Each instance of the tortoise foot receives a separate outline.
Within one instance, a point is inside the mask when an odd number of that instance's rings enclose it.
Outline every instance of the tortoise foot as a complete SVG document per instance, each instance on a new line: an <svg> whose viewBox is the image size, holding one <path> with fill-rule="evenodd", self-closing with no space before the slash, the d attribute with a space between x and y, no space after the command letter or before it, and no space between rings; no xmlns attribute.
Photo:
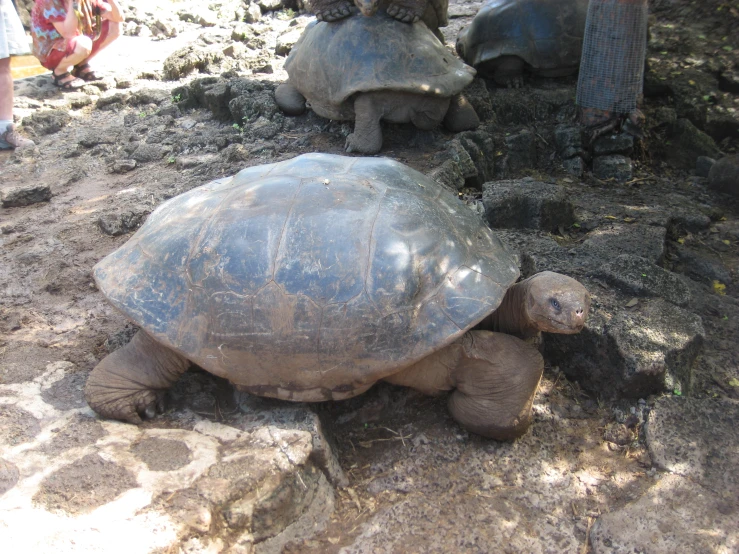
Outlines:
<svg viewBox="0 0 739 554"><path fill-rule="evenodd" d="M523 75L519 75L517 76L513 76L506 79L506 87L516 89L522 88L524 84Z"/></svg>
<svg viewBox="0 0 739 554"><path fill-rule="evenodd" d="M92 409L102 417L121 420L136 424L141 423L143 418L151 418L164 410L164 396L166 389L170 387L189 366L188 360L159 344L142 331L134 336L131 342L107 356L94 368L89 377L85 389L85 398Z"/></svg>
<svg viewBox="0 0 739 554"><path fill-rule="evenodd" d="M399 21L406 23L414 23L420 20L421 15L417 10L396 4L391 4L387 9L387 14Z"/></svg>
<svg viewBox="0 0 739 554"><path fill-rule="evenodd" d="M380 152L382 145L382 138L380 133L379 139L375 134L367 136L362 136L355 131L355 132L348 135L345 142L345 152L350 153L354 152L369 155L373 155Z"/></svg>
<svg viewBox="0 0 739 554"><path fill-rule="evenodd" d="M316 12L316 17L319 21L332 22L341 20L353 14L356 10L351 2L341 2L338 4L333 5L329 8Z"/></svg>

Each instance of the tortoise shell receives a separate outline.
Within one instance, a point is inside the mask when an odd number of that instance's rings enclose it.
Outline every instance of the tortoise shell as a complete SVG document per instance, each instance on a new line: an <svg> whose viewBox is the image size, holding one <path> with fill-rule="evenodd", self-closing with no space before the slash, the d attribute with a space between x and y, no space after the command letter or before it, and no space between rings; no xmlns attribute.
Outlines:
<svg viewBox="0 0 739 554"><path fill-rule="evenodd" d="M293 48L284 65L289 77L289 82L309 101L316 112L325 117L340 119L350 118L352 107L344 104L358 92L393 91L446 98L460 93L474 79L475 71L453 55L422 22L410 25L398 21L381 12L372 17L354 16L335 22L314 22L309 24Z"/></svg>
<svg viewBox="0 0 739 554"><path fill-rule="evenodd" d="M534 69L544 70L579 66L588 6L588 0L489 0L484 3L469 26L460 33L457 42L457 52L469 64L475 67L503 56L518 56Z"/></svg>
<svg viewBox="0 0 739 554"><path fill-rule="evenodd" d="M214 181L162 203L128 242L97 264L93 272L98 286L111 303L151 336L207 370L253 392L293 400L339 399L360 393L376 381L423 358L450 343L494 310L519 273L514 259L480 218L452 193L424 175L400 163L384 158L361 158L308 153L288 161L248 168L229 178Z"/></svg>

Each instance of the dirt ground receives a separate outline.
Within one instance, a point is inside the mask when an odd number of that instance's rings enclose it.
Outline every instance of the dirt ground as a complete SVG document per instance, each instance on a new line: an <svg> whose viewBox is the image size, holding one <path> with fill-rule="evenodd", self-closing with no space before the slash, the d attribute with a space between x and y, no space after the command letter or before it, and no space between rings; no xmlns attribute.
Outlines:
<svg viewBox="0 0 739 554"><path fill-rule="evenodd" d="M103 299L90 276L93 265L126 241L144 218L165 199L248 166L284 160L306 152L342 153L347 124L331 123L309 113L268 140L252 136L204 108L179 109L170 91L203 75L192 74L174 82L160 79L164 58L196 38L204 28L184 22L178 37L163 40L146 36L124 36L98 63L106 78L100 87L88 86L73 103L48 85L48 74L16 81L16 107L38 147L27 152L0 152L0 187L49 185L51 201L0 210L0 384L24 383L40 376L50 362L72 362L53 394L53 402L76 408L80 387L95 364L132 335L131 325ZM326 423L350 485L340 491L329 526L313 538L288 544L287 552L337 552L363 541L368 550L403 551L398 544L376 543L364 525L379 513L415 508L407 516L417 527L392 531L414 537L413 551L435 551L439 545L425 542L439 526L448 525L453 536L455 521L494 510L518 510L516 522L528 516L517 503L520 474L513 470L521 456L539 456L527 461L543 475L552 468L581 476L581 490L568 506L546 506L546 488L530 526L551 525L572 516L578 544L565 542L552 551L589 551L588 535L594 518L636 499L652 484L651 460L637 426L632 440L619 447L603 439L618 410L641 409L636 399L619 401L587 391L549 365L535 402L536 421L523 445L496 443L463 433L447 414L445 399L428 398L388 385L377 386L360 398L314 407ZM693 200L712 219L709 228L669 238L665 268L681 271L680 262L668 254L686 244L706 252L723 278L688 275L698 299L692 309L701 316L706 335L704 350L695 367L694 398L739 399L739 250L739 211L736 200L707 190L704 180L672 159L664 125L653 125L668 107L695 116L725 155L739 151L739 2L664 0L652 2L646 97L647 135L634 155L635 175L628 184L598 181L588 171L580 181L564 172L557 160L507 175L551 178L590 195L594 213L603 197L625 205L678 192ZM450 134L442 130L420 132L408 125L386 126L382 153L427 174L442 164ZM452 49L457 33L478 10L480 2L451 1L451 24L442 31ZM7 424L0 432L8 444L19 444L37 432L20 411L6 414ZM110 472L99 457L83 466L100 482L113 482L104 494L112 495L132 477ZM496 457L497 476L487 491L472 487L467 475L485 462L481 454ZM293 11L279 10L264 15L266 43L300 17ZM39 502L48 506L64 500L65 480L81 479L73 466L42 492ZM159 147L157 156L127 172L119 167L143 143ZM272 56L272 71L251 76L270 82L284 81L283 59L266 46L262 50ZM187 2L159 2L152 8L133 0L125 2L139 17L150 11L181 9ZM66 114L57 132L47 132L53 118L33 121L36 114L52 109ZM486 551L481 537L467 536L456 542L461 550ZM124 102L106 104L97 99L125 93ZM71 501L70 509L77 510L80 502L104 502L94 496ZM596 486L585 473L609 480L609 487ZM107 222L124 230L120 235L103 231ZM190 452L175 449L185 464ZM150 463L166 468L170 462L154 459ZM541 82L533 79L526 84L529 92ZM553 414L570 414L564 425ZM551 523L542 518L542 510L551 512ZM500 124L498 132L505 135L510 129ZM556 486L542 478L541 487ZM659 93L667 85L674 94Z"/></svg>

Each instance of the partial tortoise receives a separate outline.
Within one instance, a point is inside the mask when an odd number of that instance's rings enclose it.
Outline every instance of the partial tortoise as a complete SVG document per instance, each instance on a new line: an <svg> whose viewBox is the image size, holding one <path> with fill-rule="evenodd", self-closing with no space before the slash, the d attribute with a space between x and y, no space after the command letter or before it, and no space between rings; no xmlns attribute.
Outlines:
<svg viewBox="0 0 739 554"><path fill-rule="evenodd" d="M307 102L318 115L335 120L355 120L355 130L346 139L346 151L373 155L381 150L383 138L380 120L397 123L411 122L420 129L430 130L442 122L449 131L456 132L473 129L479 125L478 115L460 92L474 79L475 70L461 62L442 45L423 23L405 25L383 14L372 17L351 17L334 23L316 22L308 25L288 56L284 66L289 76L288 82L279 86L275 92L275 101L287 115L298 115L304 112Z"/></svg>
<svg viewBox="0 0 739 554"><path fill-rule="evenodd" d="M408 23L424 22L433 33L443 41L443 36L440 35L439 28L448 25L448 0L311 0L312 10L319 21L333 22L354 15L358 9L363 16L374 16L378 11L386 13L401 22Z"/></svg>
<svg viewBox="0 0 739 554"><path fill-rule="evenodd" d="M307 154L287 161L245 169L235 176L211 182L163 203L128 242L94 266L94 279L105 297L141 329L129 344L105 357L92 371L84 391L89 404L99 415L138 423L142 415L153 416L163 392L193 363L252 394L294 401L341 400L361 394L381 379L431 394L453 390L448 402L451 415L470 431L498 439L516 438L530 426L532 400L544 367L538 349L521 339L541 332L576 333L582 328L589 308L589 293L571 277L545 271L514 285L520 273L513 258L481 219L452 193L419 172L389 159ZM488 330L472 329L484 320Z"/></svg>
<svg viewBox="0 0 739 554"><path fill-rule="evenodd" d="M456 45L457 53L469 64L476 68L481 76L491 78L500 86L518 87L522 85L524 71L527 67L533 73L547 77L558 77L576 73L580 63L588 4L588 0L487 0L475 16L471 24L460 32Z"/></svg>

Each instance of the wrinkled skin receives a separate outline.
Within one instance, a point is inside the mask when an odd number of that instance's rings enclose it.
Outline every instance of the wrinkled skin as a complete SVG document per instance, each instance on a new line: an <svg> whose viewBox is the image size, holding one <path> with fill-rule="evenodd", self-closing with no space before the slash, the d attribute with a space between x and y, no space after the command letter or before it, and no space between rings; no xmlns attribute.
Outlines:
<svg viewBox="0 0 739 554"><path fill-rule="evenodd" d="M574 279L557 273L543 272L510 287L498 309L480 324L488 330L471 330L451 344L384 379L392 383L411 387L427 394L453 390L449 403L450 413L459 423L472 432L500 440L508 440L521 436L528 428L532 419L531 406L544 366L543 359L536 348L521 339L535 336L541 332L576 333L582 329L590 306L590 298L586 289ZM90 406L100 415L136 423L154 414L164 391L173 384L189 365L188 360L158 343L141 330L129 344L106 357L95 367L88 380L85 395ZM289 387L289 383L273 383L279 387ZM365 386L355 390L355 395L366 390Z"/></svg>

